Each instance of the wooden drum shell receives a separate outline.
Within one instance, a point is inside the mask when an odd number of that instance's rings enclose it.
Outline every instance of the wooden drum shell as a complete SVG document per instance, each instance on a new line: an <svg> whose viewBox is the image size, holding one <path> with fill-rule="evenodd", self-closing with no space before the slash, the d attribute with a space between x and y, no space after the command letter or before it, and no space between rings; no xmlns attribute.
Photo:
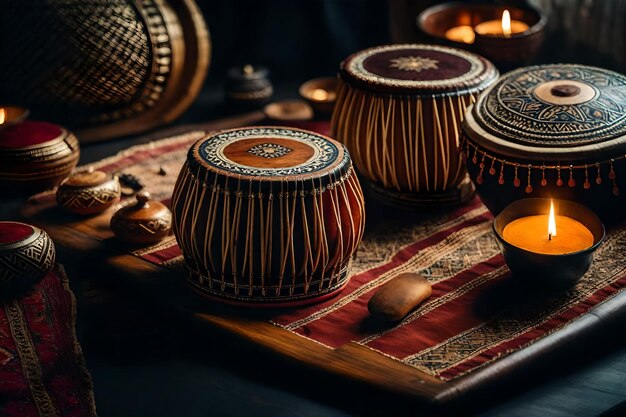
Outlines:
<svg viewBox="0 0 626 417"><path fill-rule="evenodd" d="M303 180L259 180L219 174L215 175L192 159L194 147L178 178L172 199L173 229L185 258L188 284L202 295L232 303L251 305L299 304L318 301L337 292L347 284L350 260L362 238L365 218L363 195L348 155L347 164L339 170Z"/></svg>
<svg viewBox="0 0 626 417"><path fill-rule="evenodd" d="M347 146L360 173L368 179L382 185L387 188L405 192L434 192L447 190L458 185L466 175L463 159L458 151L460 140L460 127L467 106L475 101L475 93L456 97L448 96L438 98L414 96L384 96L353 88L348 83L340 81L337 105L332 124L333 134Z"/></svg>
<svg viewBox="0 0 626 417"><path fill-rule="evenodd" d="M333 136L346 145L350 151L359 172L369 180L393 192L423 195L442 193L455 189L466 177L464 161L459 152L461 125L467 107L474 102L478 94L487 88L497 79L498 73L491 63L476 55L450 48L427 45L390 45L362 51L346 59L341 65L337 102L331 124ZM416 72L413 81L406 76L396 86L395 79L378 74L366 73L367 60L379 53L386 54L396 51L412 58L420 58L419 53L437 53L436 57L442 60L449 56L455 62L468 59L472 61L471 72L472 77L454 85L455 81L446 86L437 79L431 86L428 80L419 79L429 70ZM360 55L370 56L357 65L350 64ZM436 66L431 74L424 77L439 77ZM465 75L461 69L458 77L452 80L461 80Z"/></svg>

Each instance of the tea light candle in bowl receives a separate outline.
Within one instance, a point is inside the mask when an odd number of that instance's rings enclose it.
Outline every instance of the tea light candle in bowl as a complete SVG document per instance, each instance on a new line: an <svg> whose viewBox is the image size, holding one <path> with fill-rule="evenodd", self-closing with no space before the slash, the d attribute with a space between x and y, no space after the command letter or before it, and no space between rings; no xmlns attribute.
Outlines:
<svg viewBox="0 0 626 417"><path fill-rule="evenodd" d="M509 11L505 9L502 14L501 19L496 19L483 22L477 25L474 29L477 34L484 35L500 36L509 37L513 34L521 33L529 29L529 25L524 22L517 20L511 20L510 13Z"/></svg>
<svg viewBox="0 0 626 417"><path fill-rule="evenodd" d="M584 275L591 265L594 253L604 239L605 232L602 222L590 209L574 201L533 198L518 200L506 207L495 219L493 227L498 243L502 249L505 260L514 277L525 284L531 284L543 289L563 289L571 287Z"/></svg>
<svg viewBox="0 0 626 417"><path fill-rule="evenodd" d="M325 116L330 116L334 108L337 97L337 87L338 83L336 78L332 77L324 77L310 80L302 84L299 89L300 96L306 100L313 109L316 116L324 117Z"/></svg>

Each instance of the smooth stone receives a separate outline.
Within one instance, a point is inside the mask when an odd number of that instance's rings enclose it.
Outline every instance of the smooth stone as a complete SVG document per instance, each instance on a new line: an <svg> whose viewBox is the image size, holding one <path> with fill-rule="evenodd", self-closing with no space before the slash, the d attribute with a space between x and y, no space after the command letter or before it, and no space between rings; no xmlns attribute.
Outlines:
<svg viewBox="0 0 626 417"><path fill-rule="evenodd" d="M402 273L391 280L378 289L368 302L368 310L372 315L387 321L399 321L411 311L431 295L432 291L430 283L422 276L416 273Z"/></svg>

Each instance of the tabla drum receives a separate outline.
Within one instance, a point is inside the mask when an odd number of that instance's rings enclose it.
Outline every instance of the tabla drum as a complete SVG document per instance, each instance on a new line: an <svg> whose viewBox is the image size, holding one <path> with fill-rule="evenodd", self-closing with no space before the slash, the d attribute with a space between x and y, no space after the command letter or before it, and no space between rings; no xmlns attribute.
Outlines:
<svg viewBox="0 0 626 417"><path fill-rule="evenodd" d="M464 136L464 151L468 159L467 167L483 202L495 215L514 200L529 197L543 197L573 200L591 208L607 222L626 218L624 190L626 180L626 76L607 70L590 66L558 64L521 68L505 75L468 110L463 126Z"/></svg>
<svg viewBox="0 0 626 417"><path fill-rule="evenodd" d="M353 54L340 64L340 83L337 100L331 123L333 136L347 146L360 173L369 180L372 187L388 201L411 206L425 206L464 201L473 194L462 159L458 151L460 140L460 128L466 108L473 102L478 94L496 81L499 73L490 62L480 56L454 48L420 44L378 46Z"/></svg>
<svg viewBox="0 0 626 417"><path fill-rule="evenodd" d="M185 259L187 284L204 296L238 304L302 304L327 298L347 285L349 262L362 238L365 217L363 195L348 152L342 145L327 137L304 130L278 127L249 127L218 132L198 141L191 147L174 189L172 200L173 229Z"/></svg>

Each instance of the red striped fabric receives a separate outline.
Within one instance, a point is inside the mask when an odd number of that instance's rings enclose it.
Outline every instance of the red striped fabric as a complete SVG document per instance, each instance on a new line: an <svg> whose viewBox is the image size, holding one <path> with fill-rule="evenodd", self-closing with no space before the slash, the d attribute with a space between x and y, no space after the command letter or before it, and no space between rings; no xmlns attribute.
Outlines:
<svg viewBox="0 0 626 417"><path fill-rule="evenodd" d="M457 377L522 348L563 327L598 304L622 290L626 285L626 271L619 261L626 248L626 228L617 229L608 234L607 241L600 249L593 266L578 286L564 296L529 303L525 306L508 301L511 276L491 234L492 216L477 198L468 204L438 216L436 222L427 226L420 224L406 226L415 238L400 244L392 244L395 237L393 228L368 232L354 262L354 272L346 288L337 296L313 305L279 311L272 318L271 323L332 348L354 341L445 380ZM432 296L400 323L383 326L371 319L366 306L375 290L397 274L405 271L420 272L429 279L433 287ZM148 147L141 147L96 165L107 171L154 172L162 159L183 161L187 150L196 138L186 140L158 142ZM133 253L147 261L164 266L183 261L181 252L174 239ZM368 264L361 259L376 249L374 243L381 245L381 260ZM173 185L172 181L156 191L167 202ZM146 183L158 183L158 177L142 178Z"/></svg>

